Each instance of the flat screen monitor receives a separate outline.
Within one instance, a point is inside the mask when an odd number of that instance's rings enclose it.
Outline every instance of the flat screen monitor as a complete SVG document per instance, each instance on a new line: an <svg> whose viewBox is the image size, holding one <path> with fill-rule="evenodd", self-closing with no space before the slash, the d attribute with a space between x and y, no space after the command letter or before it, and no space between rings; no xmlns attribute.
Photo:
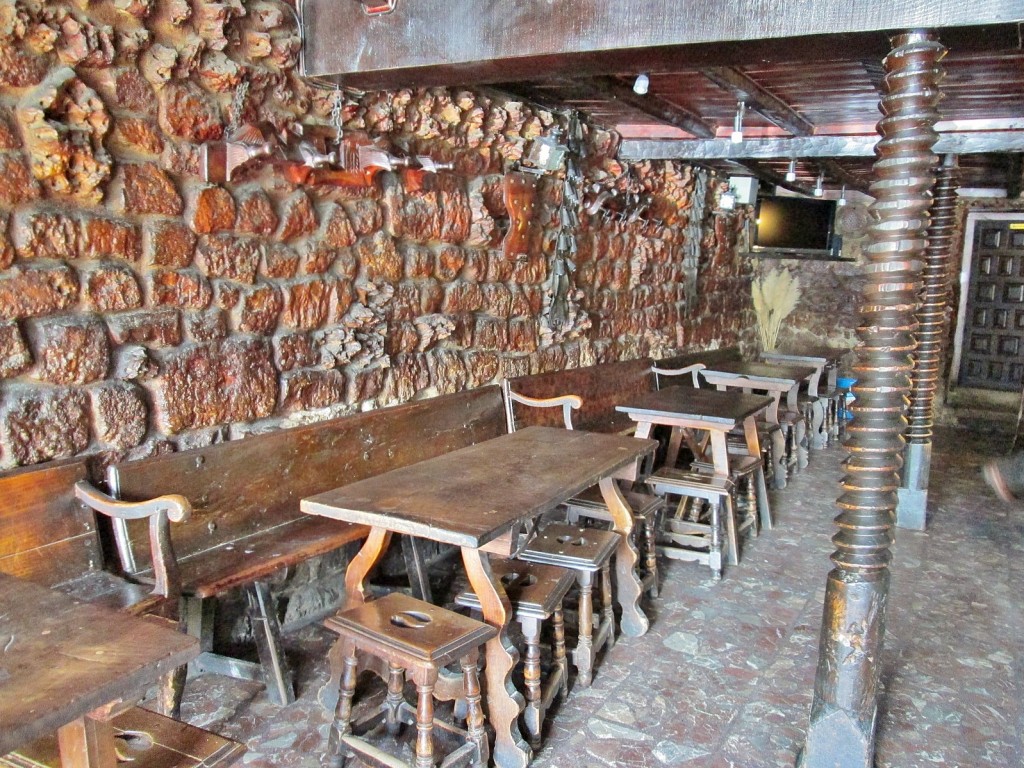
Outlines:
<svg viewBox="0 0 1024 768"><path fill-rule="evenodd" d="M777 196L759 196L756 210L753 251L775 251L811 255L834 255L833 225L836 206L835 201L797 197Z"/></svg>

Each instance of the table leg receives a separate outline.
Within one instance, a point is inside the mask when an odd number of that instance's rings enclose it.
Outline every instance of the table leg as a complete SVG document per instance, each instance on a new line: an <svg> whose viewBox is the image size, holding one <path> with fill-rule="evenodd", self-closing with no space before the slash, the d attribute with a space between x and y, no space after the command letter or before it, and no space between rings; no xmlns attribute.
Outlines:
<svg viewBox="0 0 1024 768"><path fill-rule="evenodd" d="M387 549L392 535L388 529L373 527L363 545L351 561L346 571L345 579L347 607L360 605L366 602L366 577ZM332 647L328 653L329 678L319 691L318 700L327 711L333 713L337 704L342 676L345 670L345 659L340 638Z"/></svg>
<svg viewBox="0 0 1024 768"><path fill-rule="evenodd" d="M639 601L644 588L638 579L636 570L639 557L632 540L631 534L634 523L633 513L614 478L603 478L599 484L603 499L610 511L614 530L622 534L616 556L617 598L622 611L620 624L623 634L630 637L638 637L646 633L649 627L649 621L640 608Z"/></svg>
<svg viewBox="0 0 1024 768"><path fill-rule="evenodd" d="M811 403L811 422L810 447L817 449L821 449L826 446L828 435L826 427L825 409L827 401L820 398Z"/></svg>
<svg viewBox="0 0 1024 768"><path fill-rule="evenodd" d="M492 755L495 766L499 768L525 768L532 757L531 749L520 734L517 721L526 701L512 683L511 674L518 660L518 652L507 638L507 628L512 616L512 607L504 590L493 575L487 555L474 548L462 547L462 556L471 588L479 599L484 620L498 629L498 635L487 642L485 648L488 715L495 732L495 740Z"/></svg>
<svg viewBox="0 0 1024 768"><path fill-rule="evenodd" d="M86 716L60 727L57 732L61 767L66 768L116 768L117 764L113 729L107 722L101 722Z"/></svg>

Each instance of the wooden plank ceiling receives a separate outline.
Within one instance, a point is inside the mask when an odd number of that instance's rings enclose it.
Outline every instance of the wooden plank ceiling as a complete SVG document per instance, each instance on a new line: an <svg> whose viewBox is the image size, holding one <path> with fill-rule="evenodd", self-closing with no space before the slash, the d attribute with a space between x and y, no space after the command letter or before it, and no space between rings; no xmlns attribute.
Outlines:
<svg viewBox="0 0 1024 768"><path fill-rule="evenodd" d="M758 23L731 23L725 12L746 13L745 0L722 1L721 42L714 41L713 24L692 33L690 27L665 32L673 17L666 11L659 26L623 16L629 24L616 39L598 12L630 14L621 2L588 2L573 26L572 7L558 19L562 37L539 24L529 29L529 7L548 7L548 2L488 3L484 20L460 16L465 25L452 27L452 19L461 15L449 7L434 34L467 35L479 26L486 39L426 43L408 36L429 33L427 17L400 19L400 14L422 14L434 0L396 0L395 21L372 18L360 32L370 61L337 62L336 49L323 46L324 35L338 35L338 21L313 12L304 22L308 74L349 85L485 85L557 110L578 108L598 124L617 129L635 153L681 141L727 139L732 131L739 100L746 104L742 130L747 140L771 140L773 156L751 159L740 156L696 160L727 174L750 174L808 194L821 173L826 189L850 188L866 191L871 177L872 157L808 156L786 140L874 136L889 32L869 28L870 8L862 16L847 17L843 4L819 0L804 24L799 17L801 3L776 2L767 7L790 15L767 18L764 4L755 4L763 17ZM961 187L1006 189L1012 197L1021 193L1021 153L1024 148L1024 56L1019 19L1024 18L1024 3L1019 0L943 6L944 0L925 3L864 1L880 18L914 20L924 7L950 21L937 31L950 52L945 59L940 131L965 138L970 153L961 155ZM489 36L502 27L501 8L508 8L505 32L514 36L536 35L520 45ZM708 20L696 12L708 3L688 2L674 5L694 19ZM634 94L633 84L640 72L649 75L648 93ZM843 35L815 32L830 17ZM649 0L643 5L656 16L669 0ZM791 159L796 159L796 182L783 180ZM608 49L595 56L595 38L604 34ZM359 14L358 2L336 13ZM666 34L682 41L678 46L665 45ZM987 17L999 21L972 26ZM796 38L804 25L810 34ZM700 33L703 39L683 39ZM641 143L629 139L659 139ZM430 44L437 58L431 63Z"/></svg>

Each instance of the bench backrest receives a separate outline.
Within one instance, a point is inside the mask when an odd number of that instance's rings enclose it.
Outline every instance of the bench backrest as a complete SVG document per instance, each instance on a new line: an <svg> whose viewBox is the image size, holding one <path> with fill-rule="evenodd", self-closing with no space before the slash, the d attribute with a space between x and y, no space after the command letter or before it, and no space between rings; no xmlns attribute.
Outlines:
<svg viewBox="0 0 1024 768"><path fill-rule="evenodd" d="M246 537L303 517L298 504L305 497L504 434L505 422L500 387L493 385L468 391L352 415L297 428L285 429L207 447L116 465L107 472L112 492L121 499L137 501L172 492L186 496L193 506L191 519L171 527L176 557L181 561L224 542L243 541ZM129 573L149 569L149 549L146 526L130 522L115 529L120 558Z"/></svg>
<svg viewBox="0 0 1024 768"><path fill-rule="evenodd" d="M709 367L720 363L738 361L743 359L738 347L728 347L714 350L683 353L666 358L657 361L658 367L676 369L699 363Z"/></svg>
<svg viewBox="0 0 1024 768"><path fill-rule="evenodd" d="M572 415L575 429L599 432L617 432L634 426L629 417L615 411L615 406L621 403L625 396L651 391L654 387L654 380L651 372L652 360L648 358L634 360L605 363L587 367L518 377L509 380L508 385L513 392L533 398L548 398L572 394L582 398L583 406ZM517 428L536 425L559 427L563 426L561 409L524 407L513 404Z"/></svg>
<svg viewBox="0 0 1024 768"><path fill-rule="evenodd" d="M74 498L75 482L89 479L88 466L82 458L17 469L0 477L0 572L48 586L64 583L103 568L103 557L93 511Z"/></svg>

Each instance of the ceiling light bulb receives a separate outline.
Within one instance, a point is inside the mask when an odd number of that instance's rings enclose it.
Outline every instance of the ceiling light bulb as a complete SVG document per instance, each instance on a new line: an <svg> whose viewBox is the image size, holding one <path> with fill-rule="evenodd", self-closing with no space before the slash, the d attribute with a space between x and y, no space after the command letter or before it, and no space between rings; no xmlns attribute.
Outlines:
<svg viewBox="0 0 1024 768"><path fill-rule="evenodd" d="M823 196L824 171L821 171L818 176L813 192L815 197L819 197Z"/></svg>
<svg viewBox="0 0 1024 768"><path fill-rule="evenodd" d="M741 101L737 104L737 109L734 120L733 130L731 134L731 143L738 143L743 141L743 119L745 111L745 102Z"/></svg>
<svg viewBox="0 0 1024 768"><path fill-rule="evenodd" d="M844 206L847 204L846 195L846 187L844 184L841 189L841 194L837 202L837 206Z"/></svg>
<svg viewBox="0 0 1024 768"><path fill-rule="evenodd" d="M639 95L647 95L649 88L649 76L645 73L641 73L637 76L633 86L633 91Z"/></svg>
<svg viewBox="0 0 1024 768"><path fill-rule="evenodd" d="M788 169L785 175L785 180L788 182L792 182L796 181L797 176L796 167L796 159L794 158L789 161Z"/></svg>

